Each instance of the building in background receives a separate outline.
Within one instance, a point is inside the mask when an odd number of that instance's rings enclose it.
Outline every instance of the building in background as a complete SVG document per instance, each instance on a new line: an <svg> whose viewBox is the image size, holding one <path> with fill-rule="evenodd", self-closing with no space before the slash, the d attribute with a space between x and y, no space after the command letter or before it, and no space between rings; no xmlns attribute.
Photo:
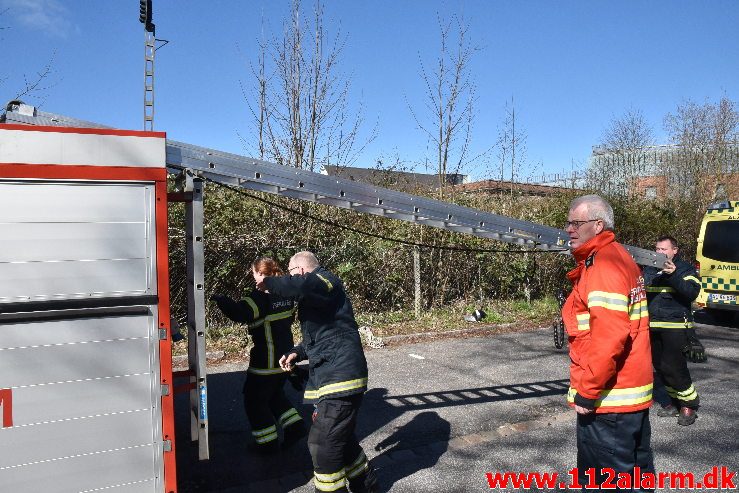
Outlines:
<svg viewBox="0 0 739 493"><path fill-rule="evenodd" d="M629 150L609 150L599 146L593 146L588 169L588 187L599 191L607 195L627 195L658 200L683 197L699 188L713 200L722 200L739 196L739 142L731 142L720 145L704 145L691 148L681 145L667 145L651 146Z"/></svg>

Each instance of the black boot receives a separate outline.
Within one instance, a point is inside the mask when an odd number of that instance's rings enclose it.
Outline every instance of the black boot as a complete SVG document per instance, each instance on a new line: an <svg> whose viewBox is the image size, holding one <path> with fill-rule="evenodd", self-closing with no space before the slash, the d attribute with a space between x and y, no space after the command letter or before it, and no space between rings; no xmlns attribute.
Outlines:
<svg viewBox="0 0 739 493"><path fill-rule="evenodd" d="M375 470L370 463L368 466L367 472L354 478L349 480L350 491L353 493L376 493L380 491L377 476Z"/></svg>

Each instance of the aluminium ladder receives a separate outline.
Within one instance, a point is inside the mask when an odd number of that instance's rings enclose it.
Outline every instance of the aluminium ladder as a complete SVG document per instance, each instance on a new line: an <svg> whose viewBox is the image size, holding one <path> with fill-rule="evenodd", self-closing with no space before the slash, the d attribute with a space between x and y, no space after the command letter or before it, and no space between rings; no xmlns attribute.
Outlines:
<svg viewBox="0 0 739 493"><path fill-rule="evenodd" d="M312 172L175 141L168 140L166 148L168 170L186 172L224 185L269 193L301 200L326 204L357 211L514 244L533 249L569 252L567 232L559 229L478 210L442 201L414 195L341 178ZM665 259L664 255L634 246L624 245L636 262L642 265L661 266Z"/></svg>

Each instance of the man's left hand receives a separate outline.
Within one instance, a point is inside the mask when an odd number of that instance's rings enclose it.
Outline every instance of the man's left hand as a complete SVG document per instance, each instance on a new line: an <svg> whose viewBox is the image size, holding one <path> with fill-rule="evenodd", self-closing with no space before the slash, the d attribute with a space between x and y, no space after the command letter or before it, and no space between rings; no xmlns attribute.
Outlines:
<svg viewBox="0 0 739 493"><path fill-rule="evenodd" d="M593 409L589 409L578 405L575 405L575 409L577 413L581 415L585 415L593 413L594 411Z"/></svg>
<svg viewBox="0 0 739 493"><path fill-rule="evenodd" d="M595 408L596 399L589 399L584 397L577 392L574 397L575 410L578 414L585 415L593 413Z"/></svg>
<svg viewBox="0 0 739 493"><path fill-rule="evenodd" d="M670 260L666 260L661 272L664 274L671 274L675 272L676 268L675 264Z"/></svg>

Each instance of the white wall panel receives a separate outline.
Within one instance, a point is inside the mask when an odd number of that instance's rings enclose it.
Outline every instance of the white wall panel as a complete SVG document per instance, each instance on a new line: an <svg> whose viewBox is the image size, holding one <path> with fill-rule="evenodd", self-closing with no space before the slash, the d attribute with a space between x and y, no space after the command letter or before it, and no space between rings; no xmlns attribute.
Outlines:
<svg viewBox="0 0 739 493"><path fill-rule="evenodd" d="M32 180L0 181L0 227L4 233L0 237L0 303L13 302L75 299L91 297L156 295L155 275L154 190L152 184L120 183L41 182Z"/></svg>
<svg viewBox="0 0 739 493"><path fill-rule="evenodd" d="M161 168L165 167L166 145L165 138L118 135L101 135L97 134L41 131L29 129L20 130L0 129L0 163L79 165L142 167L154 167Z"/></svg>
<svg viewBox="0 0 739 493"><path fill-rule="evenodd" d="M37 493L41 492L56 493L72 493L108 491L118 493L150 493L156 491L155 487L157 474L153 465L156 453L154 446L143 446L134 448L73 457L44 462L39 462L7 469L0 469L3 491L15 493Z"/></svg>
<svg viewBox="0 0 739 493"><path fill-rule="evenodd" d="M100 488L116 491L161 492L163 466L161 460L162 448L158 345L156 313L146 315L115 315L86 318L7 322L0 324L0 388L12 391L12 425L0 429L0 490L18 492L76 492Z"/></svg>

